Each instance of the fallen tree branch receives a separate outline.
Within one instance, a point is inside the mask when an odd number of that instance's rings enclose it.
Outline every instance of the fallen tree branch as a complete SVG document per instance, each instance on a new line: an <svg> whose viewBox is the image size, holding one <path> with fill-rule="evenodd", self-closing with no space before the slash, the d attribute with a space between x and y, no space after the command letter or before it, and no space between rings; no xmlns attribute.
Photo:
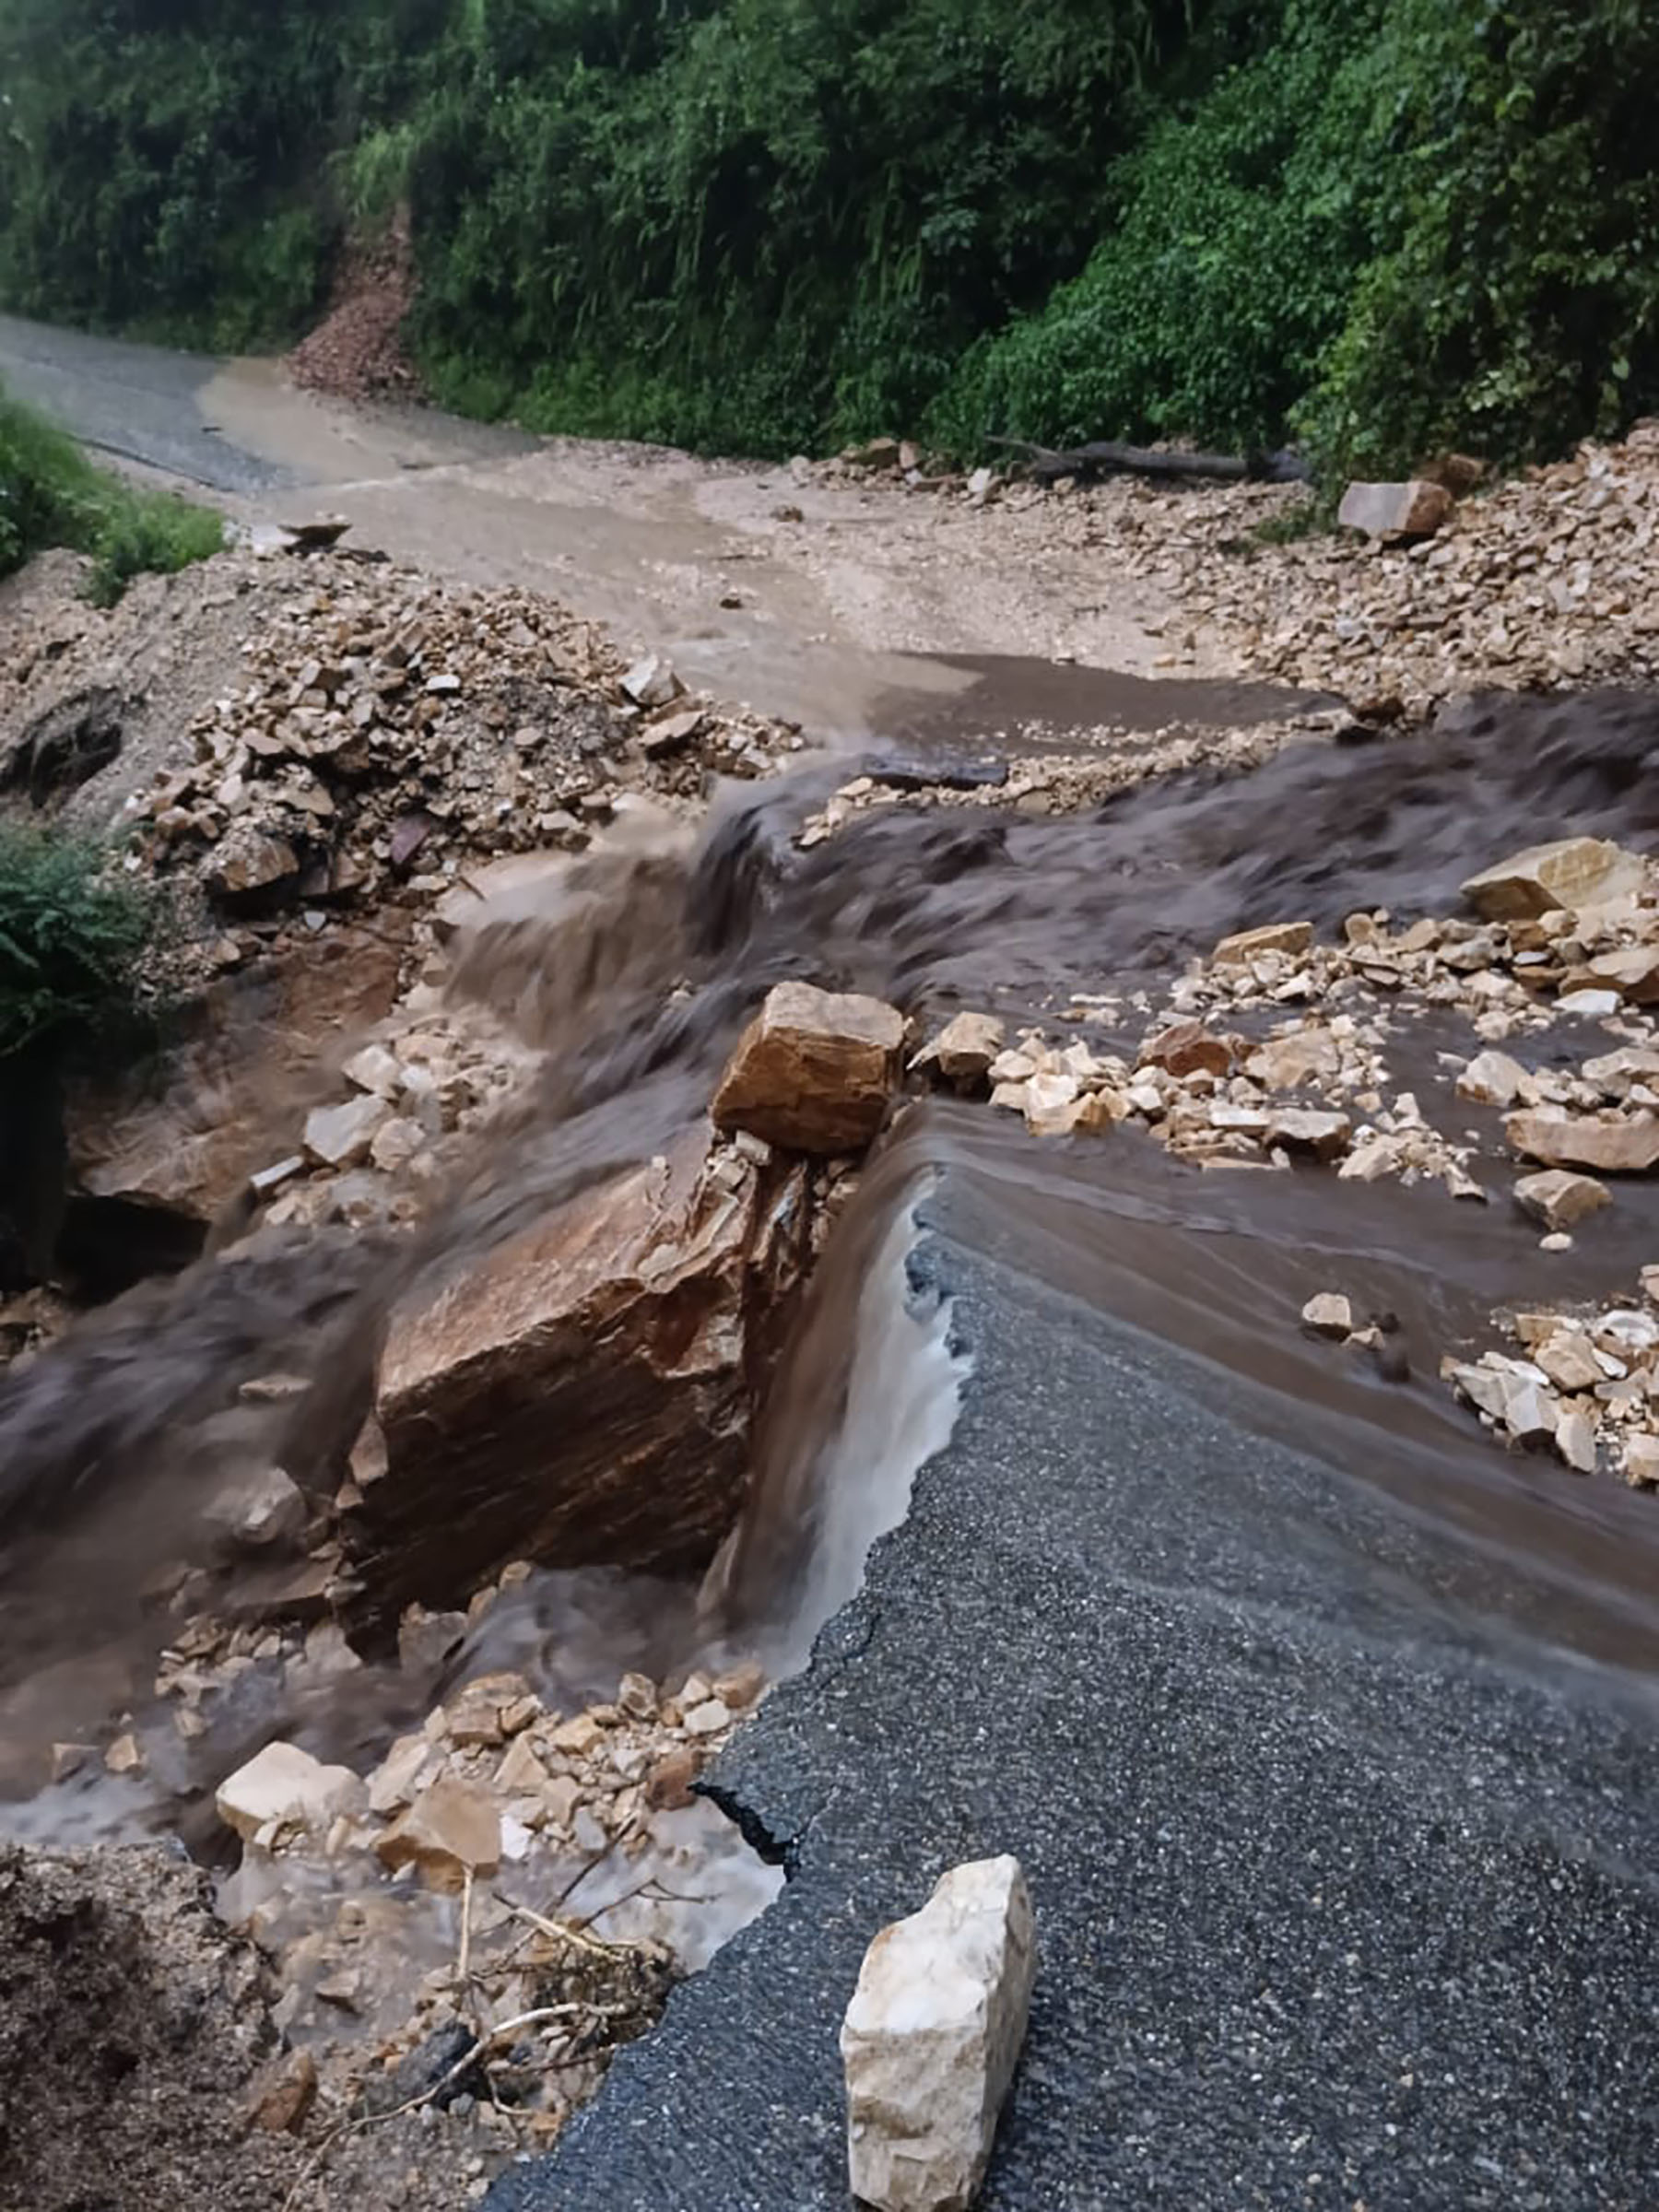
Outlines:
<svg viewBox="0 0 1659 2212"><path fill-rule="evenodd" d="M478 2037L439 2079L417 2095L384 2112L362 2115L341 2123L320 2142L285 2199L283 2212L293 2212L302 2194L320 2171L333 2147L347 2136L403 2117L431 2103L497 2044L525 2029L561 2019L599 2019L629 2018L629 2006L572 2003L535 2008L511 2018Z"/></svg>
<svg viewBox="0 0 1659 2212"><path fill-rule="evenodd" d="M1279 483L1310 482L1313 472L1308 463L1290 451L1237 456L1141 448L1112 441L1094 441L1074 449L1056 451L1025 441L999 438L989 442L1024 456L1025 473L1033 480L1049 484L1067 477L1086 478L1112 474L1130 473L1177 480L1200 479Z"/></svg>

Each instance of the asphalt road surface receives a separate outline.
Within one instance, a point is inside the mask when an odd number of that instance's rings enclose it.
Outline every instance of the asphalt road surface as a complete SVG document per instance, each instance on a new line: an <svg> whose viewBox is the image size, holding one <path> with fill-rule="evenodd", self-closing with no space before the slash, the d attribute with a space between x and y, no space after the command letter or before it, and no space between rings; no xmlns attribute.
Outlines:
<svg viewBox="0 0 1659 2212"><path fill-rule="evenodd" d="M915 1266L955 1299L953 1330L976 1364L952 1444L920 1475L910 1520L877 1550L863 1594L826 1630L811 1670L778 1690L718 1768L715 1788L792 1877L779 1901L674 1996L661 2030L628 2052L552 2155L498 2182L489 2212L814 2212L848 2204L837 2030L868 1938L955 1862L1010 1851L1025 1863L1036 1902L1041 1963L1029 2040L982 2201L987 2212L1206 2212L1651 2207L1659 2198L1659 1834L1652 1686L1563 1649L1559 1594L1471 1549L1344 1472L1336 1431L1310 1418L1306 1451L1273 1440L1250 1386L1050 1286L1046 1257L966 1174L947 1173Z"/></svg>

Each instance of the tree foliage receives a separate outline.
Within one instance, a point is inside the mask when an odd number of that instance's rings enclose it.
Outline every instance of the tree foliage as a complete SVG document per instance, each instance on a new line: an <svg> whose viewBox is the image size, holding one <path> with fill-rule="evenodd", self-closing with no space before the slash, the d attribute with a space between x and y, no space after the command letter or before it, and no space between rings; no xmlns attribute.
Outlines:
<svg viewBox="0 0 1659 2212"><path fill-rule="evenodd" d="M546 426L773 453L882 429L920 429L965 452L988 436L1179 435L1257 446L1303 435L1330 465L1395 465L1448 439L1505 457L1546 451L1653 404L1659 14L1646 0L0 0L0 297L18 308L234 347L290 335L321 301L343 232L410 209L422 285L412 335L430 384L452 404Z"/></svg>

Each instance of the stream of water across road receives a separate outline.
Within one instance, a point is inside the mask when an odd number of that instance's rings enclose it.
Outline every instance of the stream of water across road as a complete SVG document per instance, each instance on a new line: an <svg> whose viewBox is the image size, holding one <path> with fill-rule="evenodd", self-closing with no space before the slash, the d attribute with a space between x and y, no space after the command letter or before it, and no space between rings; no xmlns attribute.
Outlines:
<svg viewBox="0 0 1659 2212"><path fill-rule="evenodd" d="M957 1861L1015 1851L1032 1880L1041 1961L1028 2050L982 2200L989 2212L1647 2208L1659 2200L1659 1500L1500 1445L1446 1386L1441 1356L1492 1341L1495 1311L1624 1302L1659 1248L1659 1194L1638 1175L1570 1251L1540 1256L1537 1226L1509 1204L1500 1114L1451 1097L1445 1055L1477 1052L1465 1007L1415 1003L1387 1042L1390 1089L1448 1106L1492 1204L1456 1204L1440 1182L1346 1181L1316 1162L1199 1165L1135 1131L1047 1139L976 1099L916 1096L892 1121L832 1233L766 1392L746 1509L706 1582L536 1585L473 1657L519 1666L534 1641L564 1697L608 1695L622 1667L661 1677L742 1643L784 1679L714 1763L709 1792L784 1886L683 1988L546 2158L516 2159L495 2184L494 2212L815 2212L847 2201L836 2030L868 1937ZM196 1488L228 1454L277 1457L302 1486L359 1426L390 1312L594 1184L671 1153L701 1122L733 1046L769 987L794 977L891 1001L925 1034L960 1006L1042 1030L1094 999L1089 1044L1132 1064L1187 966L1232 931L1299 922L1336 941L1350 915L1451 916L1474 869L1549 833L1659 852L1659 703L1642 693L1474 700L1415 734L1296 735L1246 773L1194 768L1064 814L998 802L1009 759L1317 711L1218 662L1188 686L1152 678L1158 608L1127 591L1084 666L1041 651L1041 580L993 581L925 574L895 547L794 563L765 525L770 476L314 408L249 371L156 373L142 408L114 392L135 359L0 324L0 368L34 371L90 434L234 494L334 506L398 555L538 582L832 744L794 773L724 798L699 839L581 861L470 932L451 984L545 1055L537 1082L410 1238L321 1237L243 1265L233 1299L215 1259L130 1293L0 1382L0 1500L9 1552L0 1673L15 1693L120 1618L143 1641L143 1577L171 1556ZM371 1680L306 1720L320 1750L349 1760L388 1726ZM1369 1353L1335 1347L1299 1325L1305 1300L1335 1286L1381 1327ZM859 768L920 785L811 841L800 831ZM1558 1069L1610 1047L1595 1021L1566 1018L1513 1050ZM297 1400L234 1406L239 1382L275 1367L310 1385ZM744 606L711 617L709 580L736 576Z"/></svg>

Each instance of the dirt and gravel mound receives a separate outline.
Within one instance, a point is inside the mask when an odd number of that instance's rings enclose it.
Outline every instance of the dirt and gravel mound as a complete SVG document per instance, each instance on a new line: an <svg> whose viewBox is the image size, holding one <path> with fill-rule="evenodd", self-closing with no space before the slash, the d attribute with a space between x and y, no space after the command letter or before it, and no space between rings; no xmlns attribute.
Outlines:
<svg viewBox="0 0 1659 2212"><path fill-rule="evenodd" d="M419 377L405 348L402 330L414 300L416 281L407 220L399 220L381 241L356 244L345 258L325 318L289 355L287 366L295 382L303 388L354 402L392 399L408 401L421 397Z"/></svg>
<svg viewBox="0 0 1659 2212"><path fill-rule="evenodd" d="M160 1850L136 1849L47 1858L0 1846L0 2202L33 2212L104 2212L142 2203L151 2212L259 2212L280 2204L293 2164L292 2149L248 2131L246 2100L254 2077L277 2046L265 2002L266 1974L257 1952L216 1918L209 1878Z"/></svg>

